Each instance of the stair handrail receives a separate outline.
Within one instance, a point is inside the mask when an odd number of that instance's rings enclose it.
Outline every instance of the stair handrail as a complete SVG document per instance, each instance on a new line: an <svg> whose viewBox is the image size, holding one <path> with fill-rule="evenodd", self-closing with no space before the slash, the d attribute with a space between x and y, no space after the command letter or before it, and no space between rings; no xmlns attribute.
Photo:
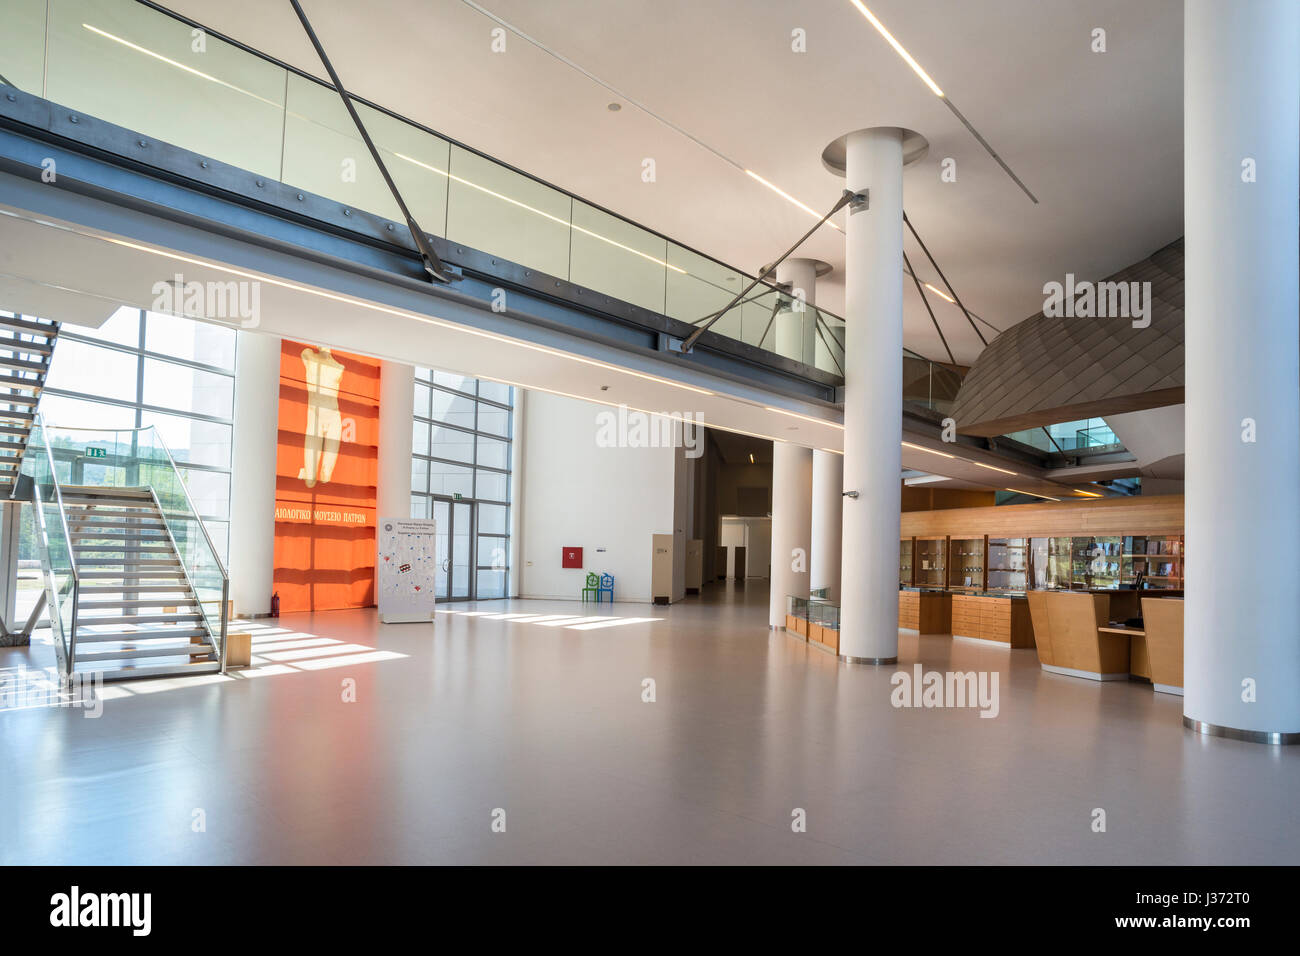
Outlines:
<svg viewBox="0 0 1300 956"><path fill-rule="evenodd" d="M222 579L222 596L220 610L220 661L222 674L226 671L229 588L229 575L209 532L190 495L187 484L161 434L155 426L145 426L135 431L152 430L154 439L162 450L182 490L188 510L198 524ZM202 600L190 577L182 555L173 538L173 546L181 563L182 570L198 603L199 611L206 617ZM164 523L166 528L166 514L152 486L150 490L158 506L160 514L164 514ZM171 537L170 527L167 534Z"/></svg>
<svg viewBox="0 0 1300 956"><path fill-rule="evenodd" d="M49 439L48 428L41 413L36 411L33 418L33 426L39 427L41 445L50 469L50 479L53 487L72 580L72 600L71 633L63 636L67 675L74 671L76 643L77 609L79 598L80 578L59 480ZM63 624L59 616L59 603L55 594L50 589L50 579L47 574L46 587L50 592L48 596L48 609L52 625L57 619L60 632ZM40 486L33 480L32 487L33 508L41 508L46 503L40 497ZM50 568L48 545L43 542L43 572ZM42 510L40 520L42 529L46 527Z"/></svg>

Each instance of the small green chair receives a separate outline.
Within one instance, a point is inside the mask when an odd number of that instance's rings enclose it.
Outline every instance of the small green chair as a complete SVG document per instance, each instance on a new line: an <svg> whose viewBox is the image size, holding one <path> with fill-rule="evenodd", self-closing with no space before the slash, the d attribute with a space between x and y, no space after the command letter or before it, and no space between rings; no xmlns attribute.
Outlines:
<svg viewBox="0 0 1300 956"><path fill-rule="evenodd" d="M582 594L581 598L584 603L589 600L589 596L593 599L599 602L600 598L599 592L600 580L597 574L593 572L586 575L586 585L582 590Z"/></svg>

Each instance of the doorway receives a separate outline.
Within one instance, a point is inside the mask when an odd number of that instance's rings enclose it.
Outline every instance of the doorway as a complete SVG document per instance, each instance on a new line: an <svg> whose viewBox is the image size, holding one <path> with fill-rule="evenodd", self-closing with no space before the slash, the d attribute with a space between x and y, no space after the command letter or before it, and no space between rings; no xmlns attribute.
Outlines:
<svg viewBox="0 0 1300 956"><path fill-rule="evenodd" d="M435 581L436 603L474 600L474 578L472 574L475 506L473 502L432 495L432 512L436 525L436 548L437 570Z"/></svg>

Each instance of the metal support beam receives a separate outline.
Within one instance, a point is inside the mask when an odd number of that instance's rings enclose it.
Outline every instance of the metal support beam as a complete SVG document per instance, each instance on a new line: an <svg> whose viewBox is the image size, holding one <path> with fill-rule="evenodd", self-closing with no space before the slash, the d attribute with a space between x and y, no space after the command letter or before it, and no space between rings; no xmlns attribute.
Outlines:
<svg viewBox="0 0 1300 956"><path fill-rule="evenodd" d="M904 222L942 281L955 302L961 310L983 344L987 347L988 341L980 331L970 313L966 308L920 237L904 210L903 217Z"/></svg>
<svg viewBox="0 0 1300 956"><path fill-rule="evenodd" d="M730 303L718 312L713 314L709 321L692 333L682 344L681 352L688 353L702 334L747 296L750 291L776 271L777 267L791 255L837 212L851 202L863 208L868 201L865 193L859 194L846 189L833 207L791 247L779 258L762 270L758 276L736 295Z"/></svg>
<svg viewBox="0 0 1300 956"><path fill-rule="evenodd" d="M908 273L913 279L920 297L924 304L952 364L957 365L955 358L944 335L917 276L905 252L903 257Z"/></svg>
<svg viewBox="0 0 1300 956"><path fill-rule="evenodd" d="M290 0L308 36L344 105L397 204L403 216L429 275L438 281L450 284L453 280L452 274L446 270L428 238L411 214L388 170L322 46L298 0Z"/></svg>

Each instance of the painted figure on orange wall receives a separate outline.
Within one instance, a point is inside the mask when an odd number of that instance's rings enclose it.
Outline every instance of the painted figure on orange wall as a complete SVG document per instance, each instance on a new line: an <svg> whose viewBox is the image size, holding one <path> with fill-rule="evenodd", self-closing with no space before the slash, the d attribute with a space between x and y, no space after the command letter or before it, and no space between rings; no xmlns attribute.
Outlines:
<svg viewBox="0 0 1300 956"><path fill-rule="evenodd" d="M304 367L304 378L308 394L307 422L304 434L304 465L298 476L310 488L330 481L338 458L339 443L342 432L342 421L338 401L340 385L345 366L335 358L327 346L318 350L305 348L301 354Z"/></svg>

